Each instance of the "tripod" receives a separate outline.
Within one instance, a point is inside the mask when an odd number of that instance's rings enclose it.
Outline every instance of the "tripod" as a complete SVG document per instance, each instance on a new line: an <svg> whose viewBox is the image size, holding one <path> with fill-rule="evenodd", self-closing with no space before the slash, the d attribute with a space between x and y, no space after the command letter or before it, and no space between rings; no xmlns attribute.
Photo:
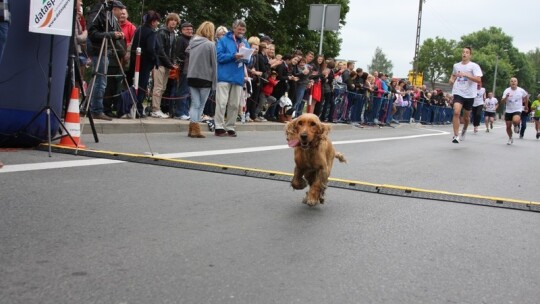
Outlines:
<svg viewBox="0 0 540 304"><path fill-rule="evenodd" d="M66 79L66 89L64 93L66 97L67 103L66 101L65 113L69 107L70 95L71 89L77 86L82 95L82 99L85 100L86 96L85 91L83 87L83 78L81 73L80 64L78 57L78 53L76 31L78 31L77 20L77 9L75 8L73 20L73 34L71 38L70 51L68 59L68 73ZM91 116L88 116L95 142L98 144L99 140L93 119ZM67 134L76 146L77 145L73 138L68 132ZM69 82L67 81L69 78Z"/></svg>
<svg viewBox="0 0 540 304"><path fill-rule="evenodd" d="M85 99L85 108L86 116L91 119L92 115L88 115L90 107L98 79L100 77L98 85L102 85L102 81L106 82L108 77L122 77L122 82L128 89L129 86L122 62L118 55L118 50L109 31L110 26L114 30L115 34L114 38L117 38L116 33L122 33L119 25L115 17L112 16L112 5L110 2L104 1L92 23L95 24L96 20L101 23L103 29L106 34L102 41L97 59L92 79L90 83L90 91L88 95ZM118 65L120 73L115 75L108 75L107 71L109 54L111 54ZM137 104L131 90L128 90L132 104ZM104 90L102 87L100 90ZM110 46L112 50L109 49Z"/></svg>
<svg viewBox="0 0 540 304"><path fill-rule="evenodd" d="M74 143L75 141L69 132L61 119L51 106L50 100L51 98L52 71L53 51L54 39L54 35L51 35L51 38L49 52L48 78L47 89L47 93L46 104L40 111L35 114L25 127L24 127L17 133L22 133L27 135L30 137L41 140L41 138L28 134L27 130L33 123L37 119L45 112L46 114L46 125L48 145L48 153L49 157L52 157L52 141L57 139L61 137L52 138L51 125L51 113L61 127L71 139Z"/></svg>

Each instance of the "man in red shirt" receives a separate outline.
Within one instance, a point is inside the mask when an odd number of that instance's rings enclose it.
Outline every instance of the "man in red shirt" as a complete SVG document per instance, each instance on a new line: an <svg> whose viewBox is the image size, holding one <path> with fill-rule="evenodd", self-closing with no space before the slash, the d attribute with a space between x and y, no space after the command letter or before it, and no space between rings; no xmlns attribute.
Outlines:
<svg viewBox="0 0 540 304"><path fill-rule="evenodd" d="M121 29L124 34L124 35L128 49L130 47L136 28L128 19L129 16L126 8L123 8L122 11L121 15L118 19Z"/></svg>

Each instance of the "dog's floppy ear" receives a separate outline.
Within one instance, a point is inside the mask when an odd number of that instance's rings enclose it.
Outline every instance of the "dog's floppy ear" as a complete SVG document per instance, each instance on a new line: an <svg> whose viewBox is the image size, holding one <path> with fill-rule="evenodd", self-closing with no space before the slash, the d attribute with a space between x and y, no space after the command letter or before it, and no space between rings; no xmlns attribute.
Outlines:
<svg viewBox="0 0 540 304"><path fill-rule="evenodd" d="M286 139L289 140L293 139L295 136L297 132L296 127L296 121L297 121L296 119L292 121L286 123L285 127Z"/></svg>
<svg viewBox="0 0 540 304"><path fill-rule="evenodd" d="M319 122L318 128L318 132L320 135L321 139L327 139L329 133L331 129L331 126L326 124L320 123Z"/></svg>

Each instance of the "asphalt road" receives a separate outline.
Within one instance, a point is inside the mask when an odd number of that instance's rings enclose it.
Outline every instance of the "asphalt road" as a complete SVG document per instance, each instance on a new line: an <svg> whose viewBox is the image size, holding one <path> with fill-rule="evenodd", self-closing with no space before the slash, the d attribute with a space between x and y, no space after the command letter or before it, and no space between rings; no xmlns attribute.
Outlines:
<svg viewBox="0 0 540 304"><path fill-rule="evenodd" d="M0 173L0 303L430 303L537 303L540 295L540 213L438 201L417 199L329 188L325 205L311 208L300 203L305 191L295 191L285 182L157 166L97 159L54 153L50 159L46 152L33 150L0 153L0 158L5 164ZM534 138L531 125L525 138L507 147L504 131L498 124L492 133L469 134L464 143L452 144L448 126L431 128L403 126L395 129L341 129L330 133L337 149L346 155L348 164L335 164L332 177L369 182L534 201L540 201L540 192L535 174L540 142ZM90 135L83 135L84 144L94 149L171 157L225 165L293 172L292 150L286 147L283 132L240 132L237 138L188 139L184 133L118 134L100 135L100 143L94 144Z"/></svg>

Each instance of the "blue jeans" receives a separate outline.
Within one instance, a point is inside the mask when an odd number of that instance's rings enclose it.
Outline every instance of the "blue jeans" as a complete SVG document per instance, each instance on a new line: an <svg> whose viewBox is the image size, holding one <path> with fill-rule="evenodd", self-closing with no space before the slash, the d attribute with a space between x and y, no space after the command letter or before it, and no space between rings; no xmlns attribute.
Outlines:
<svg viewBox="0 0 540 304"><path fill-rule="evenodd" d="M203 113L207 99L211 92L211 87L203 88L189 87L190 92L191 96L191 103L189 111L190 120L193 122L199 122Z"/></svg>
<svg viewBox="0 0 540 304"><path fill-rule="evenodd" d="M174 96L180 99L176 99L175 117L180 117L184 115L189 117L190 107L190 89L187 82L187 75L182 74L181 78L180 83Z"/></svg>
<svg viewBox="0 0 540 304"><path fill-rule="evenodd" d="M373 122L376 118L376 120L379 120L379 115L381 108L382 102L382 98L380 97L373 97Z"/></svg>
<svg viewBox="0 0 540 304"><path fill-rule="evenodd" d="M98 56L92 56L93 66L94 66L95 80L93 87L91 99L90 101L91 105L91 112L97 114L103 113L103 99L106 87L107 81L107 77L108 57L104 55L105 56L101 56L101 60L99 63L99 67L97 66L98 62Z"/></svg>
<svg viewBox="0 0 540 304"><path fill-rule="evenodd" d="M3 52L4 51L7 39L9 26L9 22L7 22L3 21L5 22L0 22L0 61L2 60Z"/></svg>
<svg viewBox="0 0 540 304"><path fill-rule="evenodd" d="M294 108L297 116L301 115L305 104L303 100L304 100L304 96L306 91L306 85L304 84L299 84L301 85L297 85L295 93L295 101Z"/></svg>

